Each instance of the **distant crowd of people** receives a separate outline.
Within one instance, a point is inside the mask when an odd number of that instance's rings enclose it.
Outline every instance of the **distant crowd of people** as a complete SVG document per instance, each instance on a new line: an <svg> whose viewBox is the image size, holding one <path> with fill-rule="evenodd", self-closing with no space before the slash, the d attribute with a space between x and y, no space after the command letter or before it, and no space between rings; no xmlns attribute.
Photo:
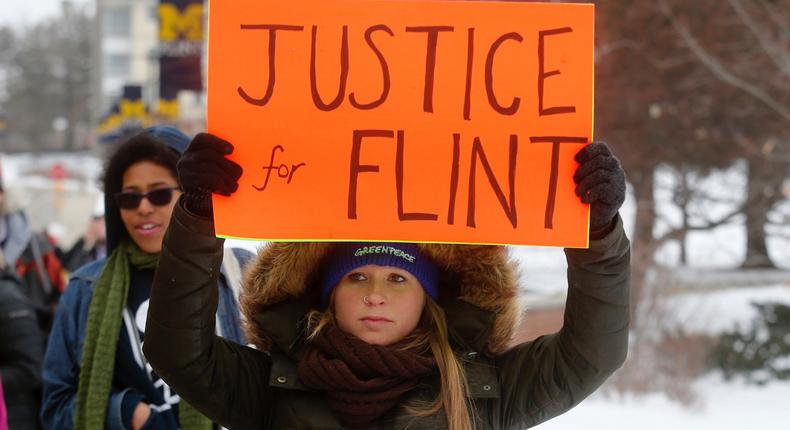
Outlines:
<svg viewBox="0 0 790 430"><path fill-rule="evenodd" d="M40 414L42 391L42 362L59 300L66 289L68 276L85 264L106 255L106 244L103 212L94 214L84 233L75 244L67 249L61 248L50 235L43 231L35 231L32 227L27 214L16 202L11 193L6 193L2 176L0 174L0 380L5 394L0 415L0 423L7 423L10 429L41 429Z"/></svg>

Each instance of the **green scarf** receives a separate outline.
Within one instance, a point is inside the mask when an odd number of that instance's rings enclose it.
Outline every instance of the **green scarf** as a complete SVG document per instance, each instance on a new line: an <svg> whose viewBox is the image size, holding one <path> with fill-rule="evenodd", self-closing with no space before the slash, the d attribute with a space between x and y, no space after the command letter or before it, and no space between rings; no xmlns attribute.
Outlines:
<svg viewBox="0 0 790 430"><path fill-rule="evenodd" d="M84 344L74 420L76 429L102 430L105 424L107 407L113 376L117 346L121 328L123 310L126 304L130 283L130 266L140 269L156 269L159 254L147 254L140 250L136 245L122 242L110 255L94 287L93 296L89 310ZM179 420L183 430L196 430L211 429L211 421L201 415L182 399L179 405Z"/></svg>

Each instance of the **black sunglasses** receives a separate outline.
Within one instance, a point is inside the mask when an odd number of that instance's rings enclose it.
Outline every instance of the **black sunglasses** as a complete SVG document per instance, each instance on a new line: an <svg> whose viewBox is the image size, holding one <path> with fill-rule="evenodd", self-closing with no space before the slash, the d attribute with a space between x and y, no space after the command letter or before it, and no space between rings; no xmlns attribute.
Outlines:
<svg viewBox="0 0 790 430"><path fill-rule="evenodd" d="M138 208L144 197L154 206L164 206L169 204L172 199L173 191L181 189L177 187L169 187L156 189L143 194L135 191L124 191L116 193L114 197L117 204L120 208L129 210Z"/></svg>

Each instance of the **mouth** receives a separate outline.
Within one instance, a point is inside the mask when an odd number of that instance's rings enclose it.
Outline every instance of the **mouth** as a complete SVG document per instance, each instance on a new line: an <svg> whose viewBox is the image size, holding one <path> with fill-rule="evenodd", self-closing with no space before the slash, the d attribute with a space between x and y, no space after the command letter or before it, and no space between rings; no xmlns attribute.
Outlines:
<svg viewBox="0 0 790 430"><path fill-rule="evenodd" d="M160 224L150 223L143 223L135 226L135 232L140 236L146 237L154 235L158 233L162 230L162 226Z"/></svg>
<svg viewBox="0 0 790 430"><path fill-rule="evenodd" d="M361 318L362 321L373 323L390 323L394 321L384 317L374 316L369 316Z"/></svg>

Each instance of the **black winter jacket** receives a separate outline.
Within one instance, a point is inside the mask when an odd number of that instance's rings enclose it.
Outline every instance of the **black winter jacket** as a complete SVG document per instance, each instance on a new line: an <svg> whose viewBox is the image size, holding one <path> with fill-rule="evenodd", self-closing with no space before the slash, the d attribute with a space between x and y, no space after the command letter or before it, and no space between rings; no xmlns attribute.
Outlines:
<svg viewBox="0 0 790 430"><path fill-rule="evenodd" d="M17 430L40 429L38 411L40 406L41 366L44 351L42 337L34 307L22 293L17 279L12 275L0 272L0 376L7 408L9 429Z"/></svg>

